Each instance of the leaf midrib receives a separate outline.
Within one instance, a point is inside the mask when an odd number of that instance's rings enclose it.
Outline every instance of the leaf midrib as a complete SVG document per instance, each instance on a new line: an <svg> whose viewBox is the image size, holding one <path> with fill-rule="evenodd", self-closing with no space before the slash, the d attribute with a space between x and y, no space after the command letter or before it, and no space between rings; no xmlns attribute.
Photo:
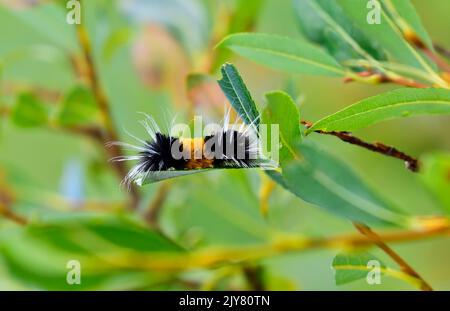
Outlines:
<svg viewBox="0 0 450 311"><path fill-rule="evenodd" d="M399 102L393 103L388 105L377 107L366 111L355 113L351 115L335 120L332 121L327 124L329 126L333 124L334 123L341 122L351 118L361 116L367 114L373 113L380 110L392 108L393 106L398 107L402 107L417 104L417 103L430 104L436 103L441 104L446 104L450 105L450 101L442 100L428 100L422 101L424 100L417 101L419 100L413 100L415 101ZM317 122L318 126L317 127L313 126L307 131L309 132L313 131L319 128L320 130L320 122L326 122L326 118L321 121L320 120ZM322 129L326 129L326 126L325 128ZM331 115L330 118L332 117Z"/></svg>
<svg viewBox="0 0 450 311"><path fill-rule="evenodd" d="M230 85L231 85L233 91L240 104L240 105L244 111L247 118L250 122L250 123L254 120L251 120L251 118L243 103L241 98L240 98L239 94L236 89L235 85L233 83L232 79L231 79L229 74L227 68L224 68L224 72Z"/></svg>
<svg viewBox="0 0 450 311"><path fill-rule="evenodd" d="M237 47L247 49L253 49L253 50L266 52L266 53L284 57L309 64L315 65L315 66L324 68L331 71L344 75L345 75L345 71L340 69L338 66L334 67L330 65L328 65L315 61L300 57L294 55L268 49L254 47L252 46L248 46L232 44L228 47L232 48L233 47Z"/></svg>

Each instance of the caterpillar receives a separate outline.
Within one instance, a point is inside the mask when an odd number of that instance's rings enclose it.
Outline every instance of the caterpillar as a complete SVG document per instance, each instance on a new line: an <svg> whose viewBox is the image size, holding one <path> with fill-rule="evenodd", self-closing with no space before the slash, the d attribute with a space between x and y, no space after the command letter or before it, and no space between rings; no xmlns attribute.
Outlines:
<svg viewBox="0 0 450 311"><path fill-rule="evenodd" d="M165 171L180 171L219 168L250 168L259 167L267 169L277 167L274 163L266 158L261 151L261 144L255 124L257 119L250 124L241 123L238 127L236 120L233 126L228 125L230 110L228 110L224 118L223 125L213 132L202 137L192 138L178 137L162 132L154 119L145 113L146 119L140 122L145 128L150 138L143 140L127 132L132 137L139 142L140 146L130 144L122 142L112 142L108 145L117 145L127 149L137 151L136 155L113 157L112 161L137 161L125 177L122 183L129 186L132 181L136 182L139 178Z"/></svg>

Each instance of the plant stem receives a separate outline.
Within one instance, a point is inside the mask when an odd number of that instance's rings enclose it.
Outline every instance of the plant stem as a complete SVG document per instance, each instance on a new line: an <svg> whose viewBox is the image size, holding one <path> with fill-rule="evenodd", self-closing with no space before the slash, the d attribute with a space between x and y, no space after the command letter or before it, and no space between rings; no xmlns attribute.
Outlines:
<svg viewBox="0 0 450 311"><path fill-rule="evenodd" d="M243 275L244 275L248 283L251 290L256 291L262 291L266 290L265 287L262 275L263 274L263 270L262 266L258 265L246 265L242 267Z"/></svg>
<svg viewBox="0 0 450 311"><path fill-rule="evenodd" d="M11 206L14 200L13 196L8 189L6 189L0 188L0 215L5 218L10 220L20 225L26 225L29 221L24 217L20 215L15 213L11 208Z"/></svg>
<svg viewBox="0 0 450 311"><path fill-rule="evenodd" d="M359 223L354 222L353 224L358 231L365 236L372 240L375 245L376 245L398 264L402 272L416 279L420 282L420 289L426 291L433 291L432 287L396 252L386 244L383 241L378 234L373 231L365 224Z"/></svg>
<svg viewBox="0 0 450 311"><path fill-rule="evenodd" d="M315 133L334 136L337 137L343 141L372 151L383 155L399 159L404 161L406 165L406 168L413 172L418 172L420 164L419 160L400 151L394 147L383 144L378 142L374 143L369 143L362 140L352 135L351 133L347 132L330 131L316 130ZM313 122L303 120L300 122L308 128L310 128L313 124Z"/></svg>
<svg viewBox="0 0 450 311"><path fill-rule="evenodd" d="M82 24L76 26L78 40L83 53L84 60L86 65L86 78L89 83L100 110L105 131L103 132L102 139L103 144L112 141L118 141L118 136L112 120L112 116L109 103L101 86L98 74L96 70L92 55L91 47L87 31ZM111 162L113 167L120 178L123 179L127 174L127 169L124 163L125 162L118 161L114 162ZM138 190L133 183L130 188L131 202L131 207L135 209L137 207L140 197ZM122 151L119 147L115 145L105 149L110 158L121 156L123 155Z"/></svg>
<svg viewBox="0 0 450 311"><path fill-rule="evenodd" d="M326 249L358 248L370 246L374 244L374 239L358 233L359 234L333 236L324 238L310 238L301 236L283 235L278 236L272 241L263 245L259 245L240 247L211 247L189 253L157 254L148 255L132 252L125 254L114 256L97 254L102 260L102 264L109 264L115 267L129 267L145 269L157 271L183 271L195 268L200 268L217 267L221 265L238 262L243 263L250 262L288 253L326 248ZM435 218L431 224L418 228L401 231L387 232L378 234L379 239L385 243L392 242L402 242L429 238L437 236L450 235L450 223L448 219L444 218Z"/></svg>
<svg viewBox="0 0 450 311"><path fill-rule="evenodd" d="M422 49L425 54L434 62L443 70L447 72L450 72L450 65L446 62L438 55L431 50L425 46Z"/></svg>
<svg viewBox="0 0 450 311"><path fill-rule="evenodd" d="M151 202L147 211L144 216L144 218L150 226L151 226L156 229L159 229L158 221L163 206L168 196L168 194L170 190L170 185L168 182L164 182L158 189L156 194Z"/></svg>
<svg viewBox="0 0 450 311"><path fill-rule="evenodd" d="M442 55L448 58L450 58L450 50L436 43L434 43L433 46L436 51Z"/></svg>

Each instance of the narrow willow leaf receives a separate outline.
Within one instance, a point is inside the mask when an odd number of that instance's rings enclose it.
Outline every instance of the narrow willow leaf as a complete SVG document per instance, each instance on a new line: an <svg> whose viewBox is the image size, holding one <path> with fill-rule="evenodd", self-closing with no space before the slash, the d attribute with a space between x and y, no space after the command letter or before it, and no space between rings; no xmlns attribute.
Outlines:
<svg viewBox="0 0 450 311"><path fill-rule="evenodd" d="M267 137L271 137L270 130L272 125L279 125L279 137L281 149L280 150L280 162L296 156L296 146L301 140L301 135L299 126L300 122L300 117L299 112L293 101L289 95L280 91L275 91L266 94L267 105L262 114L263 123L267 125L268 131Z"/></svg>
<svg viewBox="0 0 450 311"><path fill-rule="evenodd" d="M396 23L403 31L410 35L413 33L418 36L418 37L428 48L433 49L433 45L431 39L422 23L420 18L410 0L381 0L382 4L385 6L387 11L392 17Z"/></svg>
<svg viewBox="0 0 450 311"><path fill-rule="evenodd" d="M242 33L227 36L218 46L228 48L242 56L271 68L292 73L325 75L330 76L343 76L345 73L343 68L336 62L334 58L319 48L307 42L293 39L276 35L248 33Z"/></svg>
<svg viewBox="0 0 450 311"><path fill-rule="evenodd" d="M314 204L332 213L351 220L366 223L372 223L406 225L406 221L405 217L399 214L387 203L376 194L353 172L351 168L336 158L319 149L313 145L305 141L298 147L297 151L302 157L292 161L282 166L283 172L283 177L289 190L304 201Z"/></svg>
<svg viewBox="0 0 450 311"><path fill-rule="evenodd" d="M335 281L336 285L341 285L361 279L367 278L369 272L374 268L371 264L373 260L378 264L381 272L386 268L385 264L372 254L365 252L360 252L356 253L343 253L337 254L334 258L332 263L332 267L335 271Z"/></svg>
<svg viewBox="0 0 450 311"><path fill-rule="evenodd" d="M433 75L433 70L428 63L403 37L403 35L392 19L386 12L385 8L380 7L380 23L368 23L367 16L369 12L367 8L367 1L363 0L337 0L339 4L346 14L363 30L366 35L374 40L380 45L397 61L403 64L410 65L417 68L424 69Z"/></svg>
<svg viewBox="0 0 450 311"><path fill-rule="evenodd" d="M450 114L450 90L433 88L421 89L403 88L368 98L354 104L342 110L322 119L315 123L308 131L308 133L317 130L334 131L350 131L366 127L372 124L387 120L425 114Z"/></svg>
<svg viewBox="0 0 450 311"><path fill-rule="evenodd" d="M444 211L448 215L450 215L450 154L442 153L437 153L423 157L422 164L420 174L423 181L427 187L436 197L439 200Z"/></svg>
<svg viewBox="0 0 450 311"><path fill-rule="evenodd" d="M48 120L48 114L47 107L39 99L32 95L27 93L25 93L18 96L17 100L12 109L11 114L11 119L17 126L30 128L33 127L38 127L47 124Z"/></svg>
<svg viewBox="0 0 450 311"><path fill-rule="evenodd" d="M174 170L170 171L150 172L147 174L145 174L135 181L138 186L142 186L146 184L149 184L161 181L167 179L189 175L208 171L211 169L197 169L193 170L188 170L180 171Z"/></svg>
<svg viewBox="0 0 450 311"><path fill-rule="evenodd" d="M310 40L325 47L331 55L339 61L344 61L350 59L365 58L369 55L375 59L380 60L386 59L383 49L369 37L364 34L357 26L345 13L336 1L322 0L294 0L294 9L303 34Z"/></svg>
<svg viewBox="0 0 450 311"><path fill-rule="evenodd" d="M249 91L248 90L239 73L235 66L231 64L224 64L221 69L222 75L222 79L218 81L219 85L231 104L246 124L254 124L257 128L260 122L259 117L259 113Z"/></svg>
<svg viewBox="0 0 450 311"><path fill-rule="evenodd" d="M74 125L86 123L92 123L100 121L100 116L97 104L91 90L85 87L81 86L76 86L67 93L62 102L60 110L57 117L58 122L63 125Z"/></svg>

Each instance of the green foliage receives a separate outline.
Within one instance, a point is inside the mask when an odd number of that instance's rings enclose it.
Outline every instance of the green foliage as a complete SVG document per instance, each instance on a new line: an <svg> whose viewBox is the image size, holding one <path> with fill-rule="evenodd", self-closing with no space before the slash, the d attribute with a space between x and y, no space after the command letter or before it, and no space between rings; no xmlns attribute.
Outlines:
<svg viewBox="0 0 450 311"><path fill-rule="evenodd" d="M367 265L370 261L374 260L378 261L380 266L380 270L386 268L385 264L373 255L367 252L359 252L357 253L340 253L335 256L332 263L332 266L335 271L335 281L336 285L341 285L361 279L366 278L368 274L372 269L373 267Z"/></svg>
<svg viewBox="0 0 450 311"><path fill-rule="evenodd" d="M427 114L446 114L450 113L450 91L445 89L430 88L428 89L400 89L368 98L354 104L340 111L322 119L315 123L308 131L321 130L331 131L335 130L340 131L350 131L362 128L381 121L418 115Z"/></svg>
<svg viewBox="0 0 450 311"><path fill-rule="evenodd" d="M66 290L183 289L251 289L242 267L255 266L266 290L337 289L330 281L330 251L302 253L311 247L341 248L351 252L338 254L333 261L337 286L367 277L367 261L378 260L383 274L417 285L419 280L403 272L390 269L371 254L352 249L366 238L354 231L351 221L368 223L382 238L381 226L397 226L402 238L420 237L423 232L440 233L441 224L447 224L450 208L449 185L450 159L446 152L447 120L407 122L392 130L399 118L427 114L442 115L450 113L450 97L447 71L437 65L432 42L449 45L446 25L433 25L435 13L450 9L449 3L425 7L436 38L431 39L409 0L382 0L381 25L367 23L367 0L293 0L285 1L239 0L232 1L208 0L132 1L125 6L113 6L109 0L83 1L83 24L91 45L82 44L76 34L77 26L66 24L64 0L17 7L14 0L0 6L0 62L2 66L0 117L11 121L1 125L0 147L0 289ZM245 124L280 125L280 168L263 172L253 169L168 171L141 176L138 191L120 190L119 181L131 166L109 165L108 158L118 150L104 149L101 133L137 144L125 131L145 141L150 138L139 125L135 111L150 113L164 132L174 114L177 122L189 122L193 114L202 114L205 120L219 120L223 115L220 90L209 85L220 74L219 87ZM418 180L411 177L398 160L383 162L382 156L359 151L335 138L311 133L315 131L353 131L388 120L393 120L388 126L363 132L418 158ZM444 271L432 257L413 260L418 244L408 243L402 252L425 277L445 288ZM66 281L70 260L81 262L81 285L69 285ZM148 59L151 49L141 32L157 34L150 43L173 47ZM427 86L423 89L405 88L377 94L374 85L390 82L405 86ZM314 123L303 137L301 120L311 120L327 111L338 111ZM444 255L449 243L443 238L425 246ZM404 285L384 281L379 289L404 289ZM94 71L99 81L88 87L81 83ZM185 96L184 88L202 97L201 105ZM289 74L284 75L256 67L248 60ZM103 93L107 109L99 111L97 94ZM441 205L443 216L433 215L433 203ZM82 46L89 52L93 67L83 59ZM288 84L289 92L269 91ZM120 155L134 155L136 151L123 148ZM174 180L160 186L152 183L170 178ZM355 96L363 100L342 109L344 103L353 103ZM348 285L347 289L360 289L362 282ZM243 56L232 65L233 53ZM245 69L245 82L237 69ZM341 85L342 77L353 86ZM137 200L136 211L129 208ZM29 223L20 226L22 217ZM361 83L373 84L367 89Z"/></svg>
<svg viewBox="0 0 450 311"><path fill-rule="evenodd" d="M48 120L48 110L45 104L33 95L28 93L25 93L18 96L15 104L12 109L11 115L11 119L17 126L26 128L39 127L47 124Z"/></svg>
<svg viewBox="0 0 450 311"><path fill-rule="evenodd" d="M328 54L316 47L306 42L275 35L242 33L228 36L217 46L222 47L226 47L241 55L250 59L258 63L263 64L271 68L293 73L300 73L333 76L344 76L344 71L336 61Z"/></svg>

